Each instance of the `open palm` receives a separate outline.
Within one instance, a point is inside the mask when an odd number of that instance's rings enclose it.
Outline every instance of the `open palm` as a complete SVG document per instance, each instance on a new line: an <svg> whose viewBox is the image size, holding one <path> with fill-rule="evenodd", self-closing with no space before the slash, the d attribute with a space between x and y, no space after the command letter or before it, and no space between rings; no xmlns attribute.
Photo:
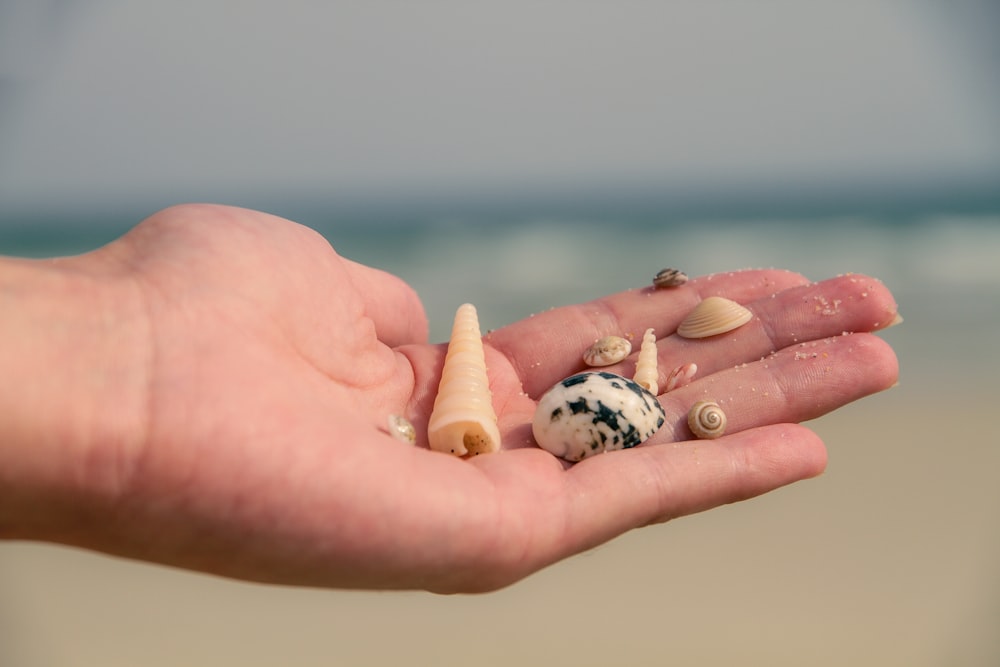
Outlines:
<svg viewBox="0 0 1000 667"><path fill-rule="evenodd" d="M815 284L788 272L769 270L713 275L670 290L637 289L529 318L486 335L487 366L505 451L464 460L427 450L424 434L446 347L427 343L426 317L415 293L396 277L339 257L322 237L306 228L261 213L215 206L184 206L161 212L100 252L127 269L128 281L142 296L148 395L134 436L117 443L121 491L113 520L92 548L233 577L289 584L466 591L492 590L634 528L750 497L821 472L826 462L822 442L799 423L893 384L897 371L894 354L880 339L865 333L888 325L897 311L888 290L869 277L846 276ZM695 382L659 397L668 417L663 428L642 447L597 456L572 466L533 446L529 429L536 399L553 383L582 368L580 352L596 338L609 334L638 335L649 326L657 331L661 377L681 363L698 363ZM692 342L670 334L701 297L720 294L748 305L757 315L750 324L726 336ZM692 441L683 420L688 407L702 396L721 402L729 417L729 434L715 441ZM416 448L397 441L387 433L386 420L390 413L406 415L418 429ZM635 355L612 369L630 375Z"/></svg>

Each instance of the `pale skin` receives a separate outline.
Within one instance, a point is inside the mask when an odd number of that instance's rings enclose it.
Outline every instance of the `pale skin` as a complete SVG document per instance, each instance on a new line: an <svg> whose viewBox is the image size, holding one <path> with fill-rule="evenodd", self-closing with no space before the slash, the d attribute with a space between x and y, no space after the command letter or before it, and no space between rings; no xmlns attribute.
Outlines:
<svg viewBox="0 0 1000 667"><path fill-rule="evenodd" d="M744 499L820 474L827 463L824 445L812 431L797 424L894 385L899 367L890 346L870 332L888 326L897 314L894 299L878 280L851 274L816 283L784 270L751 270L702 277L671 289L639 288L576 306L560 307L499 329L485 337L489 377L505 451L464 460L426 449L424 433L446 348L428 342L426 315L415 292L395 276L339 257L326 240L312 230L262 213L211 205L187 205L160 211L117 241L82 256L46 260L0 259L0 369L0 537L54 542L246 580L308 586L472 592L494 590L630 530ZM647 326L657 330L661 388L672 367L697 362L694 382L660 396L668 421L652 439L636 449L606 453L571 466L532 445L529 427L536 399L553 383L582 368L581 351L602 335L640 335ZM699 299L714 294L730 297L754 310L753 322L725 336L693 342L670 334ZM722 402L730 420L728 434L713 441L694 441L683 420L688 406L706 395ZM395 412L415 424L419 443L410 446L389 436L386 419ZM634 368L634 355L611 369L628 375Z"/></svg>

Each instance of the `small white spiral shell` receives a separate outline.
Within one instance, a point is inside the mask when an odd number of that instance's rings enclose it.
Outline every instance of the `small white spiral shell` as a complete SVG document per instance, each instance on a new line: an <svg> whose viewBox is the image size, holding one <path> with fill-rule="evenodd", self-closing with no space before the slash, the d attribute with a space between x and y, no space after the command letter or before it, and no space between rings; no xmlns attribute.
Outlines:
<svg viewBox="0 0 1000 667"><path fill-rule="evenodd" d="M476 309L472 304L462 304L456 313L438 391L428 425L428 438L431 449L462 456L468 453L477 454L499 451L501 442L488 379L483 346Z"/></svg>
<svg viewBox="0 0 1000 667"><path fill-rule="evenodd" d="M714 439L723 435L727 425L727 419L725 413L717 403L710 401L699 401L692 406L688 413L687 420L689 428L695 436L701 439Z"/></svg>
<svg viewBox="0 0 1000 667"><path fill-rule="evenodd" d="M635 383L645 388L654 396L658 394L658 373L656 340L653 329L649 328L645 331L639 353L633 379Z"/></svg>

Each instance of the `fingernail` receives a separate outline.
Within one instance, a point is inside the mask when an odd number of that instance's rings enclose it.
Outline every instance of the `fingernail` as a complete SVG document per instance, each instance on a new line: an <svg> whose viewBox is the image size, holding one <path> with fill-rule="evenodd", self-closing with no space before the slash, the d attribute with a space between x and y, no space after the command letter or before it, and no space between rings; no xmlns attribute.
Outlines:
<svg viewBox="0 0 1000 667"><path fill-rule="evenodd" d="M901 324L904 320L898 312L896 312L892 320L882 329L887 329Z"/></svg>

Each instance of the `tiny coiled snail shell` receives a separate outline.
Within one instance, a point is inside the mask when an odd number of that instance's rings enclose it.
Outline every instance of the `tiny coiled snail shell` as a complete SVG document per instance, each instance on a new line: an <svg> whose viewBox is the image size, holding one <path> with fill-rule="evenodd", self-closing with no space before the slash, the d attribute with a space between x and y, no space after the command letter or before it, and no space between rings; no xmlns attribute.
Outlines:
<svg viewBox="0 0 1000 667"><path fill-rule="evenodd" d="M623 360L631 353L632 346L629 340L622 337L613 335L603 337L594 342L583 354L583 360L589 366L598 367L611 365Z"/></svg>
<svg viewBox="0 0 1000 667"><path fill-rule="evenodd" d="M682 285L688 281L688 276L683 272L674 268L664 268L655 275L652 282L655 287L660 288L667 288Z"/></svg>
<svg viewBox="0 0 1000 667"><path fill-rule="evenodd" d="M701 439L713 439L724 435L727 423L727 418L721 407L713 401L699 401L692 406L688 413L687 420L689 428L695 436Z"/></svg>
<svg viewBox="0 0 1000 667"><path fill-rule="evenodd" d="M753 317L753 313L742 305L726 298L717 296L711 296L706 298L696 306L678 326L677 334L684 338L703 338L713 336L731 331L749 322Z"/></svg>

